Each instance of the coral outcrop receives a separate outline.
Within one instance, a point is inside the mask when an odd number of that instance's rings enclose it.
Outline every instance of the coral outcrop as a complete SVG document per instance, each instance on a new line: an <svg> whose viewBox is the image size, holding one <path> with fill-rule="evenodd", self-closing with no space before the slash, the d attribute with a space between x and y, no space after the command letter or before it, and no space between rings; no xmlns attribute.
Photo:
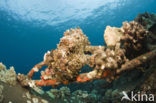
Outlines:
<svg viewBox="0 0 156 103"><path fill-rule="evenodd" d="M120 28L107 26L105 31L104 32L104 39L108 47L115 46L119 41L120 43L121 36L124 35Z"/></svg>
<svg viewBox="0 0 156 103"><path fill-rule="evenodd" d="M125 50L125 54L127 58L133 58L137 56L138 54L139 56L138 52L139 54L144 48L145 50L145 45L144 43L146 39L147 34L147 30L145 30L143 26L138 23L134 21L130 21L132 22L127 23L129 22L123 22L123 26L121 28L117 28L108 26L107 27L104 34L104 38L106 43L108 47L110 46L114 46L119 43L120 44L120 48Z"/></svg>
<svg viewBox="0 0 156 103"><path fill-rule="evenodd" d="M69 98L71 94L70 91L70 89L66 87L62 87L62 88L59 89L61 90L56 89L52 89L48 91L47 92L48 95L53 99L62 99L60 98L65 99L67 96Z"/></svg>
<svg viewBox="0 0 156 103"><path fill-rule="evenodd" d="M81 69L84 65L88 63L88 59L89 55L86 55L84 51L86 50L85 48L90 45L90 42L88 41L88 37L86 37L83 33L81 29L77 28L75 30L73 29L67 30L64 34L64 36L60 39L60 43L57 45L57 49L50 51L47 52L44 56L44 61L40 63L33 68L31 72L29 72L29 77L31 77L33 75L34 71L38 71L43 65L47 65L49 67L45 69L47 70L41 72L42 78L44 80L52 80L44 84L44 81L38 82L36 83L39 85L52 85L54 81L56 85L61 83L66 84L69 82L75 81L77 76L78 76Z"/></svg>
<svg viewBox="0 0 156 103"><path fill-rule="evenodd" d="M17 81L16 77L16 73L13 67L10 67L10 69L7 69L5 65L1 63L0 64L0 103L48 103L48 101L38 96L33 95L29 92L31 91L27 89L21 87Z"/></svg>
<svg viewBox="0 0 156 103"><path fill-rule="evenodd" d="M153 73L150 72L150 76L148 78L143 84L142 86L141 84L140 91L141 91L145 93L151 93L152 94L153 92L156 97L156 81L155 77L156 73L156 69L154 72L153 70ZM156 68L156 67L155 65L154 70Z"/></svg>
<svg viewBox="0 0 156 103"><path fill-rule="evenodd" d="M0 63L0 81L2 81L11 85L15 85L16 83L16 73L14 69L14 67L10 67L10 69L6 69L6 66L4 64Z"/></svg>
<svg viewBox="0 0 156 103"><path fill-rule="evenodd" d="M135 21L142 25L143 27L149 31L150 35L148 37L148 43L151 43L149 44L148 45L148 49L152 50L156 48L155 44L156 42L156 14L150 14L146 12L142 14L139 14L135 19Z"/></svg>
<svg viewBox="0 0 156 103"><path fill-rule="evenodd" d="M149 77L145 74L153 69L154 61L156 57L156 50L155 15L150 14L146 13L139 16L134 21L128 22L123 22L123 26L119 28L107 26L104 34L104 38L106 43L106 47L102 46L91 46L87 36L85 36L80 28L71 29L66 31L58 44L56 49L46 52L43 58L43 61L33 67L31 71L26 75L22 74L18 74L17 78L19 82L22 86L26 86L34 92L41 96L48 98L49 101L57 102L74 103L94 103L100 101L104 101L107 103L111 100L115 103L120 101L113 99L122 97L120 94L123 90L128 92L135 89ZM92 84L93 89L90 90L90 92L79 90L72 92L69 88L65 87L58 89L52 89L46 92L37 86L52 86L54 87L62 84L66 85L70 83L82 83L96 80L101 78L103 81L90 82L88 84ZM0 66L0 81L13 85L17 84L16 83L16 74L13 67L9 70L1 63ZM45 71L41 71L41 80L33 80L31 79L34 73L39 71L44 65L48 66ZM24 95L28 98L28 102L37 102L40 100L38 99L30 97L29 92ZM146 85L150 80L155 81L150 76L149 81L145 82L141 89L145 91L150 91L147 85ZM87 65L93 69L85 73L80 73L82 68ZM155 83L151 82L150 88L155 88ZM111 83L107 84L103 79L105 79ZM121 83L120 87L116 88L115 87ZM131 86L129 86L127 82L130 82ZM92 85L87 85L86 87L88 87ZM126 75L126 70L128 72Z"/></svg>
<svg viewBox="0 0 156 103"><path fill-rule="evenodd" d="M150 65L148 61L153 60L156 56L156 51L155 49L151 49L151 46L155 45L155 43L151 43L151 39L153 42L156 38L150 34L154 35L154 31L147 31L152 29L147 29L145 26L140 23L136 21L132 21L130 22L123 22L123 26L119 28L107 26L104 35L104 37L107 47L86 45L84 50L83 48L82 53L82 54L87 55L85 60L87 60L86 64L95 69L92 69L94 70L87 73L83 73L76 76L76 82L85 82L93 80L98 79L106 78L107 81L112 82L112 80L119 78L120 75L123 71L135 69L142 68L142 71L146 69L148 69L145 65ZM123 89L111 89L107 91L106 90L104 95L106 96L102 99L107 100L108 100L107 103L111 98L114 103L118 101L121 96L120 93ZM88 100L88 95L85 91L80 97L78 94L75 95L79 96L78 98L82 98L86 96ZM139 82L134 85L129 87L130 89L131 90L135 88L142 82ZM58 90L51 90L56 93L53 94L59 94ZM118 98L118 100L114 102L113 98ZM80 93L80 91L77 91L74 93ZM94 98L92 101L97 99ZM136 77L135 75L133 79ZM144 76L141 78L145 78ZM153 26L150 27L154 28ZM140 71L139 74L141 75ZM68 98L67 100L64 101L68 101ZM75 55L80 55L78 54L77 54ZM125 77L123 76L122 76L120 77ZM132 81L130 80L129 80L127 81ZM75 98L75 96L74 97L71 98Z"/></svg>
<svg viewBox="0 0 156 103"><path fill-rule="evenodd" d="M142 25L144 28L150 31L154 26L155 28L156 22L156 14L151 14L146 12L142 14L138 14L138 15L135 19L135 21ZM156 32L155 31L155 33L156 33Z"/></svg>
<svg viewBox="0 0 156 103"><path fill-rule="evenodd" d="M4 86L0 85L0 102L2 102L4 97L3 96L2 91L3 93L3 87Z"/></svg>
<svg viewBox="0 0 156 103"><path fill-rule="evenodd" d="M129 22L123 22L123 27L122 27L124 35L121 39L121 44L122 48L125 48L127 53L126 52L127 57L132 58L133 58L139 55L138 53L143 52L143 50L146 50L145 41L147 38L145 37L149 34L147 34L147 30L145 30L143 26L138 23L134 21L130 21L132 22L127 23ZM133 55L130 55L131 54Z"/></svg>
<svg viewBox="0 0 156 103"><path fill-rule="evenodd" d="M142 65L146 62L155 57L155 50L152 51L149 47L151 44L148 39L150 35L150 34L142 25L135 21L130 21L132 22L123 22L123 26L119 28L107 26L104 35L104 37L107 47L101 46L91 46L89 41L87 37L85 36L80 28L71 29L66 31L63 36L60 40L60 42L55 50L48 51L44 56L44 60L38 64L34 66L34 68L28 73L28 77L31 78L35 72L38 72L42 67L42 66L46 65L49 67L44 70L46 71L41 71L41 80L38 80L32 81L26 77L25 77L20 74L17 78L24 86L28 85L32 87L33 86L37 85L42 86L56 86L62 84L68 84L74 82L80 83L85 82L91 81L97 79L101 79L106 78L108 82L118 78L120 72L123 71L129 70ZM88 65L94 69L88 73L84 73L80 74L81 68L86 65ZM20 78L24 77L26 79L25 80ZM150 52L148 53L145 52Z"/></svg>
<svg viewBox="0 0 156 103"><path fill-rule="evenodd" d="M65 87L63 87L61 88L59 90L57 89L52 89L48 91L47 92L48 96L52 99L50 100L54 102L62 101L64 103L93 103L98 102L98 96L96 91L94 90L90 93L86 92L88 91L77 90L73 92L71 92L69 88Z"/></svg>
<svg viewBox="0 0 156 103"><path fill-rule="evenodd" d="M67 30L64 34L64 38L63 36L60 40L60 42L57 46L57 49L52 51L52 55L53 61L51 62L50 63L48 68L51 70L52 70L52 75L49 76L53 76L51 77L55 78L59 79L60 82L67 81L73 81L78 75L78 74L83 66L88 62L87 59L87 55L85 55L84 51L86 46L90 45L90 42L88 41L88 37L85 36L81 30L82 29L77 28L74 30L75 29Z"/></svg>
<svg viewBox="0 0 156 103"><path fill-rule="evenodd" d="M130 21L132 22L124 22L122 27L120 28L113 27L107 26L104 34L104 38L107 46L107 48L103 49L99 49L94 51L93 56L90 57L94 59L91 59L91 60L95 67L94 72L91 72L87 74L88 78L99 78L106 77L108 81L114 80L116 77L114 76L118 70L119 69L127 62L129 62L129 60L131 60L140 55L146 51L147 51L145 46L144 43L146 40L147 31L143 28L143 26L134 21ZM106 70L107 72L107 73L105 72Z"/></svg>

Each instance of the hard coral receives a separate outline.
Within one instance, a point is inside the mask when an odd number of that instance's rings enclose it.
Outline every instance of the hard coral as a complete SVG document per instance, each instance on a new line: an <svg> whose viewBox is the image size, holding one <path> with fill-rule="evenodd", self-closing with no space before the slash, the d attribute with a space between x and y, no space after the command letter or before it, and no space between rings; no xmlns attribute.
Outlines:
<svg viewBox="0 0 156 103"><path fill-rule="evenodd" d="M83 66L87 63L87 55L85 55L84 51L86 46L90 45L90 41L89 43L88 39L79 28L68 30L64 33L64 37L60 39L60 43L57 45L57 49L53 52L53 55L54 61L49 64L49 66L51 65L53 69L53 71L55 75L53 76L56 77L58 80L58 77L60 77L59 79L64 81L67 80L71 81L76 78L82 67Z"/></svg>
<svg viewBox="0 0 156 103"><path fill-rule="evenodd" d="M123 22L123 26L120 28L118 28L107 26L105 31L104 38L106 43L108 47L114 47L118 44L120 44L120 48L123 49L125 49L126 56L130 57L131 56L133 58L135 54L138 55L137 53L143 49L144 46L145 48L144 44L146 37L147 32L144 28L143 26L138 23L134 21L130 21L132 22L127 23L129 22ZM133 55L128 55L131 53Z"/></svg>
<svg viewBox="0 0 156 103"><path fill-rule="evenodd" d="M3 87L4 86L0 85L0 102L2 102L4 98L2 92L3 94Z"/></svg>
<svg viewBox="0 0 156 103"><path fill-rule="evenodd" d="M141 50L145 49L145 43L147 32L144 28L143 26L138 23L134 21L130 21L132 22L127 23L129 22L123 22L123 25L121 29L122 29L124 34L121 38L121 44L122 48L126 49L126 54L129 58L130 56L134 58L134 54L135 56L138 55L139 52L141 52ZM133 54L131 55L128 54Z"/></svg>
<svg viewBox="0 0 156 103"><path fill-rule="evenodd" d="M14 67L9 67L11 68L7 70L5 65L1 63L0 64L0 81L2 81L11 85L15 85L16 83L16 72L14 71Z"/></svg>
<svg viewBox="0 0 156 103"><path fill-rule="evenodd" d="M73 29L67 30L64 34L64 36L60 39L60 43L57 45L57 49L51 51L46 53L44 56L44 61L38 64L29 72L28 77L32 77L33 73L38 71L43 65L47 65L49 67L45 69L46 70L41 72L42 76L41 77L41 81L35 81L36 86L37 85L44 86L44 85L48 86L50 85L55 86L61 84L67 84L73 82L77 82L79 83L91 81L96 79L100 79L105 78L109 81L116 79L120 73L126 70L129 70L136 67L141 65L151 59L156 54L154 50L146 54L148 46L144 44L150 44L147 40L147 33L148 33L143 27L143 26L138 23L134 21L130 21L132 22L124 22L122 27L120 28L111 27L109 26L107 27L104 35L107 47L108 48L106 48L102 46L90 46L90 42L89 42L87 37L83 34L80 28ZM87 73L83 73L79 74L79 71L80 73L82 67L86 65L86 64L94 68L93 71L91 71ZM131 64L131 66L128 65Z"/></svg>
<svg viewBox="0 0 156 103"><path fill-rule="evenodd" d="M90 42L88 41L88 37L85 36L80 28L75 28L77 29L73 29L67 30L64 34L64 36L60 39L60 43L57 45L57 49L47 52L44 56L44 61L35 66L29 74L29 78L30 77L34 74L33 73L38 71L43 65L47 65L49 67L45 69L47 70L41 72L42 76L41 75L42 80L47 80L47 82L45 81L40 81L36 84L40 85L44 85L46 82L46 85L54 84L61 84L59 83L68 84L68 82L70 82L75 81L77 76L78 76L81 69L84 65L88 64L88 61L89 55L85 53L86 49L86 47L90 45ZM50 81L48 81L49 79ZM50 84L48 83L50 82Z"/></svg>
<svg viewBox="0 0 156 103"><path fill-rule="evenodd" d="M135 19L135 21L142 25L145 29L150 30L151 27L156 24L156 14L150 14L146 12L142 14L139 14Z"/></svg>

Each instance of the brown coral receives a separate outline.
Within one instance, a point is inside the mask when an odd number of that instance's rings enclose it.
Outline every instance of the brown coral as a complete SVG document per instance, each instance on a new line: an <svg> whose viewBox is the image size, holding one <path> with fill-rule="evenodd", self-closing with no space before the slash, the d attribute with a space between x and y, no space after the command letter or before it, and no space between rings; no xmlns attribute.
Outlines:
<svg viewBox="0 0 156 103"><path fill-rule="evenodd" d="M104 46L91 46L89 41L87 37L85 36L80 28L73 29L67 30L64 34L64 36L60 39L60 43L57 45L57 49L47 52L44 56L44 61L38 64L29 72L28 77L32 77L33 73L38 71L43 65L47 65L48 66L45 70L41 72L41 80L39 81L35 81L35 84L42 86L47 85L52 85L67 84L71 82L85 82L93 80L98 79L106 78L109 81L113 80L117 77L118 77L117 71L119 71L123 68L124 64L128 64L128 61L133 64L130 69L134 68L135 65L140 66L143 62L135 63L133 62L139 59L135 58L147 51L145 43L147 38L146 35L147 35L147 31L143 28L143 26L138 23L134 21L130 21L132 22L124 22L122 27L120 28L111 27L109 26L107 27L104 35L107 47L106 49ZM86 64L94 68L93 71L86 73L79 74L79 71L80 73L82 67L86 65ZM149 60L151 56L155 56L155 51L154 54L147 53L150 55L145 57L149 58L145 61L146 62ZM144 60L144 58L141 58L140 61ZM123 71L125 70L127 69L123 69Z"/></svg>
<svg viewBox="0 0 156 103"><path fill-rule="evenodd" d="M90 56L86 54L85 55L86 46L89 46L90 44L89 40L88 42L88 37L86 37L83 33L81 29L77 28L75 30L73 29L67 30L64 34L64 36L60 39L60 43L57 45L57 49L51 51L46 53L44 57L44 62L38 64L39 67L46 64L48 67L44 73L42 70L42 79L45 80L54 79L60 82L65 84L69 82L74 81L78 75L81 69L84 65L88 63L87 58ZM31 71L29 74L30 75L32 75ZM32 70L36 70L36 67L35 69Z"/></svg>
<svg viewBox="0 0 156 103"><path fill-rule="evenodd" d="M145 49L145 43L144 43L146 38L145 36L147 35L147 31L138 23L134 21L130 21L132 22L127 23L129 22L123 22L123 25L121 29L122 29L124 34L121 38L121 47L125 49L126 49L127 53L126 51L126 56L129 57L133 58L135 57L142 52L143 49Z"/></svg>
<svg viewBox="0 0 156 103"><path fill-rule="evenodd" d="M142 14L138 14L138 15L135 19L135 21L142 25L144 28L150 31L150 30L153 26L154 25L156 24L156 14L150 14L146 12Z"/></svg>

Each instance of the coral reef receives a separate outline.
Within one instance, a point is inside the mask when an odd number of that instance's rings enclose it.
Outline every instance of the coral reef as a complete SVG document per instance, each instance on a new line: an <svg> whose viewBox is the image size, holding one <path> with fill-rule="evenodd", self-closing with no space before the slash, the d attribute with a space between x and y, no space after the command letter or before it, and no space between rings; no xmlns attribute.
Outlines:
<svg viewBox="0 0 156 103"><path fill-rule="evenodd" d="M84 102L89 103L94 103L99 101L99 98L97 94L96 90L94 90L90 93L86 92L88 91L76 90L78 91L73 92L71 97L71 101L74 103L74 101L77 101L77 103L86 103Z"/></svg>
<svg viewBox="0 0 156 103"><path fill-rule="evenodd" d="M47 92L48 96L52 99L50 100L54 102L58 101L62 101L64 103L93 103L98 102L98 96L96 91L94 90L90 93L86 92L88 91L77 90L73 92L71 92L69 88L65 87L61 87L63 88L58 89L60 90L56 89L52 89L48 91Z"/></svg>
<svg viewBox="0 0 156 103"><path fill-rule="evenodd" d="M73 29L67 30L64 34L64 36L60 39L60 43L57 45L57 49L49 51L44 55L44 60L40 63L34 66L34 67L28 74L28 78L20 74L16 78L25 86L29 85L31 87L36 86L34 85L43 86L52 86L54 87L61 84L68 84L74 82L80 83L85 82L91 81L97 79L101 79L106 78L106 80L111 82L113 80L118 78L121 72L135 68L142 65L152 59L156 56L156 53L154 49L153 51L148 47L151 46L151 42L149 42L148 38L150 34L143 26L135 21L130 21L132 22L123 22L123 26L119 28L107 26L104 35L104 37L107 47L99 46L91 46L89 41L87 37L85 36L80 28ZM41 80L36 80L34 81L30 80L35 72L37 72L45 65L49 66L44 70L46 71L41 71ZM79 74L81 70L81 68L86 65L88 65L93 68L95 68L91 71L87 73L83 73ZM150 53L145 53L148 52Z"/></svg>
<svg viewBox="0 0 156 103"><path fill-rule="evenodd" d="M130 21L132 22L127 23L129 22L123 22L123 26L122 28L124 35L121 39L121 44L122 48L125 48L127 53L126 54L127 57L129 58L133 58L139 55L139 53L142 54L139 52L143 52L143 50L146 50L145 43L144 43L146 39L146 35L148 35L146 30L145 30L143 26L138 23L134 21ZM131 54L133 55L130 55Z"/></svg>
<svg viewBox="0 0 156 103"><path fill-rule="evenodd" d="M146 65L150 65L149 61L153 60L156 56L156 48L152 48L155 43L151 42L156 40L154 37L156 35L152 32L150 32L146 29L139 23L135 21L128 22L123 22L123 26L119 28L107 26L104 35L104 37L107 47L101 46L91 46L89 41L87 37L83 34L81 29L79 28L68 30L64 33L64 37L60 38L60 42L57 46L57 49L47 52L44 56L44 61L34 66L34 68L28 73L28 77L24 75L20 74L17 77L21 84L25 86L29 85L31 87L38 85L41 86L48 86L50 85L55 86L61 84L67 84L75 82L80 83L91 81L97 79L101 79L105 78L109 82L118 87L113 80L120 78L118 81L125 81L128 85L127 81L132 82L133 85L129 86L123 86L123 82L119 83L122 88L108 88L107 86L111 85L104 82L99 82L101 86L98 89L96 86L94 91L99 90L100 94L96 94L95 92L88 93L87 91L77 90L72 93L68 88L64 87L59 90L57 89L51 89L42 95L47 95L51 98L50 101L72 102L76 100L79 103L83 102L90 103L100 101L105 101L106 103L111 100L113 103L120 102L121 95L121 91L125 90L128 92L134 89L142 83L141 79L145 79L145 75L140 77L139 82L134 80L137 78L135 74L140 75L145 74L141 71L145 71L149 69ZM29 79L33 76L34 72L36 72L45 65L49 66L45 70L41 72L41 81L36 81ZM79 74L81 68L86 65L87 65L93 68L93 70L87 73L83 73ZM129 70L133 70L137 71L140 67L141 72L135 72L137 73L132 72L133 74L132 76L128 77L121 74L122 73ZM121 78L125 78L125 80L121 80ZM96 81L95 85L99 85Z"/></svg>
<svg viewBox="0 0 156 103"><path fill-rule="evenodd" d="M154 93L155 97L156 95L156 81L155 77L156 73L156 70L154 70L156 67L156 65L152 65L152 68L151 66L152 71L150 71L150 72L146 74L146 75L150 76L146 79L148 80L144 80L146 81L142 84L144 85L141 85L140 90L141 91L145 93Z"/></svg>
<svg viewBox="0 0 156 103"><path fill-rule="evenodd" d="M16 83L16 73L14 69L14 67L10 67L10 69L6 69L6 66L1 63L0 64L0 81L2 81L11 85L15 85Z"/></svg>
<svg viewBox="0 0 156 103"><path fill-rule="evenodd" d="M119 68L120 68L120 65L124 63L126 61L127 61L126 57L124 56L124 52L117 46L116 45L115 49L108 48L104 50L100 50L100 49L95 51L94 56L94 60L92 64L96 65L95 66L95 70L93 70L97 72L95 75L94 73L95 77L93 75L93 71L89 73L88 72L88 77L97 78L106 77L107 75L107 79L105 80L110 81L116 78L114 78L115 71ZM106 71L108 71L107 73L103 73Z"/></svg>
<svg viewBox="0 0 156 103"><path fill-rule="evenodd" d="M0 87L0 102L4 101L3 100L3 93L2 95L3 90L3 86L1 84Z"/></svg>
<svg viewBox="0 0 156 103"><path fill-rule="evenodd" d="M29 77L32 77L33 73L39 69L44 65L48 65L48 69L47 67L44 73L44 71L41 71L42 79L45 80L52 80L48 82L42 81L37 82L38 85L51 85L55 84L56 85L61 83L66 84L69 82L75 81L77 76L81 69L88 61L88 56L90 55L86 55L84 51L85 51L86 46L90 46L90 41L89 43L88 39L79 28L67 30L64 34L64 38L63 36L60 40L60 42L57 46L57 49L47 52L44 56L44 61L35 66L29 73Z"/></svg>
<svg viewBox="0 0 156 103"><path fill-rule="evenodd" d="M156 25L156 14L151 14L146 12L142 14L138 14L138 15L135 19L135 21L142 25L143 27L144 25L144 28L150 31L150 28L151 30L153 26Z"/></svg>
<svg viewBox="0 0 156 103"><path fill-rule="evenodd" d="M155 49L156 47L155 45L156 41L156 14L150 14L146 12L142 14L139 14L135 19L135 21L139 23L140 24L149 31L150 35L148 37L148 42L151 44L147 46L149 47L148 48L151 50Z"/></svg>
<svg viewBox="0 0 156 103"><path fill-rule="evenodd" d="M9 71L1 62L0 67L0 80L11 85L16 85L19 83L23 86L28 88L32 93L24 92L23 97L29 103L33 102L34 103L41 102L45 103L49 101L51 102L76 103L96 103L94 102L102 103L106 103L110 102L115 103L120 102L121 96L121 92L124 91L128 92L132 90L141 90L147 92L151 92L155 91L155 82L154 80L155 70L151 68L155 68L156 48L156 44L155 21L156 15L152 14L145 13L138 16L135 21L127 22L123 22L123 26L119 28L107 26L104 34L104 38L106 43L106 47L102 46L91 46L87 36L85 36L80 28L71 29L66 31L58 44L56 49L46 52L43 58L43 61L33 67L31 71L26 75L18 73L17 78L18 82L16 82L16 74L12 66ZM48 91L44 92L39 86L52 86L54 87L63 84L67 85L73 83L72 85L76 85L79 83L83 83L85 82L89 82L85 84L81 84L81 88L84 88L89 91L84 91L80 89L72 90L67 87L62 87L59 89L52 89ZM41 80L33 80L31 79L34 73L39 71L44 65L48 66L45 71L41 71ZM82 68L87 65L92 69L85 73L80 73ZM0 98L3 97L1 91L4 89L0 87ZM36 97L31 95L31 93L36 94ZM44 98L39 98L38 96L42 96ZM149 77L150 73L153 74ZM146 85L149 83L151 85Z"/></svg>
<svg viewBox="0 0 156 103"><path fill-rule="evenodd" d="M59 89L61 90L56 89L52 89L49 91L47 91L48 95L53 99L62 99L60 98L64 99L66 97L70 97L71 93L70 95L70 89L66 87L62 87L62 88Z"/></svg>
<svg viewBox="0 0 156 103"><path fill-rule="evenodd" d="M122 49L125 49L125 54L127 58L133 58L139 55L141 53L138 51L142 51L145 46L144 45L145 40L146 38L147 32L144 28L143 26L138 23L134 21L130 21L132 22L127 23L129 22L123 22L123 26L120 28L118 28L107 26L104 34L104 38L106 43L108 47L110 46L114 46L118 44L119 42L121 50Z"/></svg>
<svg viewBox="0 0 156 103"><path fill-rule="evenodd" d="M29 90L25 88L21 87L17 81L16 76L16 72L15 72L13 67L10 67L10 69L7 69L5 65L1 63L0 64L0 103L48 103L48 101L43 98L42 98L38 96L36 96L30 93L30 90Z"/></svg>

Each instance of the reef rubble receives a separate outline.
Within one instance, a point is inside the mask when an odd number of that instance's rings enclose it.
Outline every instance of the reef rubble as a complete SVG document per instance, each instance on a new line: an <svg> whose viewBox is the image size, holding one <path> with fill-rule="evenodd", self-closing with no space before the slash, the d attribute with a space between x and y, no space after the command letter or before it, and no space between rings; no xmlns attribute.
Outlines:
<svg viewBox="0 0 156 103"><path fill-rule="evenodd" d="M81 29L79 28L67 30L57 46L57 49L49 51L43 56L43 61L36 65L34 67L27 75L21 74L16 74L14 68L6 69L5 65L0 62L0 102L5 103L11 102L22 103L22 102L29 103L91 103L106 103L110 102L114 103L121 102L122 91L126 91L127 93L131 91L142 91L146 92L155 93L156 87L156 83L154 79L156 71L156 64L155 66L156 56L156 15L154 14L144 13L137 16L134 21L128 22L123 22L123 24L120 28L107 26L104 35L104 39L106 43L106 46L92 46L88 39L88 37L84 35ZM44 70L46 71L41 71L41 80L33 80L31 79L34 73L39 71L45 64L49 67ZM40 86L51 86L55 87L61 85L68 85L62 87L58 89L51 89L45 92ZM80 74L82 67L86 66L87 64L91 70L86 73L82 73ZM12 96L12 93L9 94L10 90L11 92L18 91L16 95ZM70 86L72 87L74 85L76 89L69 88Z"/></svg>

